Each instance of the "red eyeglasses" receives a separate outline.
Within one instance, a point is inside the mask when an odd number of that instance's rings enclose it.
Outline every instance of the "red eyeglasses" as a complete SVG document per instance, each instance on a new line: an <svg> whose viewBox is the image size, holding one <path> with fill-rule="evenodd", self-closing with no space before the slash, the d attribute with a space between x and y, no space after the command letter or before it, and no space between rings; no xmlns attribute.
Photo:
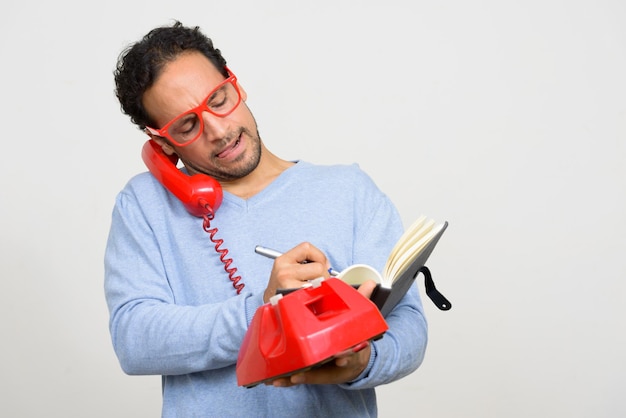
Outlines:
<svg viewBox="0 0 626 418"><path fill-rule="evenodd" d="M206 111L218 117L224 117L230 114L237 108L241 101L241 94L237 84L237 77L226 67L229 77L212 90L205 99L197 107L185 112L171 120L160 129L146 127L146 130L152 134L168 138L180 147L187 146L200 137L204 130L204 120L201 114Z"/></svg>

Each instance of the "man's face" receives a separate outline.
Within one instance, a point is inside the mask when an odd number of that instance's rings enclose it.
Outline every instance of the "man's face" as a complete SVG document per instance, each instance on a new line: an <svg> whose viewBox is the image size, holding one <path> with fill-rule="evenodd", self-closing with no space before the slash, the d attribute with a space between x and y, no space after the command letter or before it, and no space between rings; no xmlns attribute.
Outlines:
<svg viewBox="0 0 626 418"><path fill-rule="evenodd" d="M253 171L259 163L261 152L261 143L254 118L244 102L247 97L245 91L239 87L243 102L231 113L224 117L219 117L207 112L203 112L204 131L196 141L184 147L178 147L169 140L169 144L162 138L154 138L168 152L174 151L190 171L207 174L221 181L235 180L244 177ZM197 52L185 53L166 65L152 87L147 90L143 97L143 103L148 113L160 128L179 115L199 105L216 86L226 79L205 56Z"/></svg>

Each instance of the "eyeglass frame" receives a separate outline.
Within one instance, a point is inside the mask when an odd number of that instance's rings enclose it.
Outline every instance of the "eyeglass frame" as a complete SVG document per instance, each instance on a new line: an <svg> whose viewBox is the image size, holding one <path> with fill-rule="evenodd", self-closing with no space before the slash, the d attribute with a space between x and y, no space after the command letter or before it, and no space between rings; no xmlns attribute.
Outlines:
<svg viewBox="0 0 626 418"><path fill-rule="evenodd" d="M229 76L214 88L210 92L199 105L178 115L165 124L162 128L158 129L147 126L145 128L148 133L169 139L176 147L185 147L196 141L204 133L204 120L202 114L205 110L206 111L215 116L222 118L228 116L238 108L242 100L241 92L238 86L236 75L226 66L224 68ZM192 113L196 115L202 127L196 137L188 141L182 143L176 140L169 134L168 130L172 124L184 116ZM223 114L219 114L211 110L208 105L208 100L221 88L229 83L231 83L235 89L238 98L236 103L231 110Z"/></svg>

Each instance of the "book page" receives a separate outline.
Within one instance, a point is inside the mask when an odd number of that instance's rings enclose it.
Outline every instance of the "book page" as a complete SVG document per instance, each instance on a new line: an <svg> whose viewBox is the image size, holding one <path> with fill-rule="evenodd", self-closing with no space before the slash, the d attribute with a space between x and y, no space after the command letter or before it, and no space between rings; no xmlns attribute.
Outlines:
<svg viewBox="0 0 626 418"><path fill-rule="evenodd" d="M351 285L359 285L368 280L373 280L377 283L382 283L382 278L379 272L372 267L368 265L362 264L356 264L348 267L339 273L338 278Z"/></svg>
<svg viewBox="0 0 626 418"><path fill-rule="evenodd" d="M415 221L414 221L398 240L392 250L387 260L384 272L388 271L390 266L395 264L395 260L409 247L422 236L426 232L421 232L428 228L427 224L428 220L425 216L421 216ZM433 224L435 222L429 221Z"/></svg>
<svg viewBox="0 0 626 418"><path fill-rule="evenodd" d="M390 255L385 266L383 277L384 282L391 282L401 274L418 256L424 248L441 229L444 225L439 225L435 228L435 221L422 216L413 223L401 237Z"/></svg>

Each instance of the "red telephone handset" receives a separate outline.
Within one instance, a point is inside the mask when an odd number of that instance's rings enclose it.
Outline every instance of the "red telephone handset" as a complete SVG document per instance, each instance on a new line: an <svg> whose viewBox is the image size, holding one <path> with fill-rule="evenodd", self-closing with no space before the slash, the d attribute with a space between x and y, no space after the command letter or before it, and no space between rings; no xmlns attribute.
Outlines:
<svg viewBox="0 0 626 418"><path fill-rule="evenodd" d="M179 158L175 155L166 155L158 144L152 140L147 140L142 149L142 158L149 170L159 182L178 198L192 215L200 217L214 213L221 204L223 195L221 185L213 178L204 174L185 175L175 166Z"/></svg>
<svg viewBox="0 0 626 418"><path fill-rule="evenodd" d="M144 145L142 149L142 158L149 170L160 183L181 201L190 214L204 219L203 228L209 235L210 239L215 245L215 249L224 265L224 268L238 295L245 285L241 281L241 276L236 276L237 268L231 266L233 259L227 258L228 250L221 247L223 240L215 237L218 231L216 227L211 227L210 223L215 212L222 202L223 195L221 186L217 180L205 174L195 174L190 176L183 173L175 166L179 158L175 155L168 156L156 142L150 139Z"/></svg>

